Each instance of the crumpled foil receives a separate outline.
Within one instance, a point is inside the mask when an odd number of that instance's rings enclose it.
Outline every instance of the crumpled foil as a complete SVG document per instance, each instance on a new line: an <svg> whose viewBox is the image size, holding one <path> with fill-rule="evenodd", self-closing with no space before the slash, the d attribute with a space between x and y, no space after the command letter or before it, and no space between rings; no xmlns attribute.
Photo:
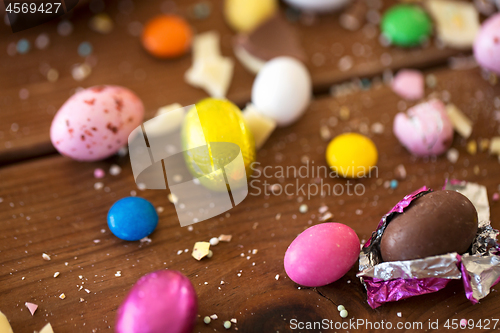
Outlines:
<svg viewBox="0 0 500 333"><path fill-rule="evenodd" d="M452 253L413 260L386 262L382 262L380 251L380 242L387 225L396 214L402 213L414 199L433 191L425 186L406 196L384 216L368 241L363 247L360 254L358 276L366 288L368 303L373 309L385 303L438 291L444 288L451 279L462 279L466 296L471 302L476 303L490 292L490 288L500 281L500 248L495 239L499 232L491 227L488 199L485 186L456 180L446 181L444 189L457 191L467 197L474 205L478 213L479 222L477 234L471 247L471 252L463 255Z"/></svg>

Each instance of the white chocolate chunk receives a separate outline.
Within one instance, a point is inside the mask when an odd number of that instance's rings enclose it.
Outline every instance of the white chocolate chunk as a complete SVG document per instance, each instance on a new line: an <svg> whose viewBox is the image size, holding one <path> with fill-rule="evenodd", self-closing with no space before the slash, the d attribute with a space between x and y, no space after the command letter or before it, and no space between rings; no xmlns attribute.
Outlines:
<svg viewBox="0 0 500 333"><path fill-rule="evenodd" d="M210 31L198 35L194 38L193 45L193 65L185 74L185 78L186 82L196 87L202 88L211 96L217 98L224 98L230 85L233 73L234 63L232 59L221 55L219 47L220 41L220 37L218 33L214 31Z"/></svg>
<svg viewBox="0 0 500 333"><path fill-rule="evenodd" d="M196 260L200 260L209 254L210 250L209 251L210 245L210 243L208 242L196 242L193 249L192 255Z"/></svg>
<svg viewBox="0 0 500 333"><path fill-rule="evenodd" d="M150 136L159 136L168 134L178 129L181 125L184 118L184 110L180 104L176 103L159 108L155 115L155 117L149 120L144 123L144 127L147 135Z"/></svg>
<svg viewBox="0 0 500 333"><path fill-rule="evenodd" d="M0 311L0 333L13 333L13 331L6 316Z"/></svg>
<svg viewBox="0 0 500 333"><path fill-rule="evenodd" d="M480 28L479 15L475 7L472 3L464 1L448 0L427 0L426 7L436 23L437 34L439 39L447 46L457 48L470 48L473 44L476 35Z"/></svg>
<svg viewBox="0 0 500 333"><path fill-rule="evenodd" d="M264 115L257 110L252 104L248 104L243 113L247 125L252 133L254 137L256 148L259 149L263 146L276 127L276 121Z"/></svg>
<svg viewBox="0 0 500 333"><path fill-rule="evenodd" d="M496 136L498 137L493 137L490 141L489 149L489 153L492 154L498 155L500 159L500 137Z"/></svg>
<svg viewBox="0 0 500 333"><path fill-rule="evenodd" d="M54 333L54 332L50 323L47 323L42 329L39 333Z"/></svg>
<svg viewBox="0 0 500 333"><path fill-rule="evenodd" d="M447 113L453 127L462 137L467 138L471 135L473 127L473 122L461 111L453 104L448 104L446 107Z"/></svg>

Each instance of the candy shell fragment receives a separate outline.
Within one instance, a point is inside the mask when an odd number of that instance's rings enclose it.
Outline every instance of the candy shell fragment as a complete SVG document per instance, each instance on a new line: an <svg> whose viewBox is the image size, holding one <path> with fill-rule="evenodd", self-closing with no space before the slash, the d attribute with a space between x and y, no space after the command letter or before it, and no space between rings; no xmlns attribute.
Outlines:
<svg viewBox="0 0 500 333"><path fill-rule="evenodd" d="M38 307L39 306L33 303L27 302L25 304L26 308L27 307L31 314L33 316Z"/></svg>
<svg viewBox="0 0 500 333"><path fill-rule="evenodd" d="M467 138L471 135L473 127L473 122L461 111L453 104L449 104L445 107L449 118L455 131L457 131L462 137Z"/></svg>
<svg viewBox="0 0 500 333"><path fill-rule="evenodd" d="M232 235L226 235L222 234L219 236L219 240L225 242L230 242L232 238Z"/></svg>
<svg viewBox="0 0 500 333"><path fill-rule="evenodd" d="M193 249L192 255L196 260L200 260L209 254L210 250L209 251L210 245L210 243L208 242L196 242Z"/></svg>

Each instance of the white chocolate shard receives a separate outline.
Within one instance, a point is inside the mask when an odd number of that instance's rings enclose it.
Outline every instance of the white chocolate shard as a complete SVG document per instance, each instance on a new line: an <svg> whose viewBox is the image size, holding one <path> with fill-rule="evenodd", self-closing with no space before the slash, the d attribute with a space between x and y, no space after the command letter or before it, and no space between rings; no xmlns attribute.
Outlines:
<svg viewBox="0 0 500 333"><path fill-rule="evenodd" d="M500 159L500 136L495 137L491 138L489 146L489 153L492 154L498 155Z"/></svg>
<svg viewBox="0 0 500 333"><path fill-rule="evenodd" d="M218 33L214 31L210 31L198 35L194 38L193 45L193 65L185 74L185 78L186 82L196 87L202 88L211 96L215 98L223 98L225 97L233 75L234 63L232 59L227 57L223 57L220 52L220 37Z"/></svg>
<svg viewBox="0 0 500 333"><path fill-rule="evenodd" d="M252 133L254 137L256 148L260 149L265 143L275 129L277 124L274 120L264 115L256 109L253 104L249 103L243 111L243 115L246 121L246 123Z"/></svg>
<svg viewBox="0 0 500 333"><path fill-rule="evenodd" d="M479 14L477 10L473 4L465 1L447 0L427 0L426 7L436 23L436 27L438 38L447 46L460 49L469 48L472 46L477 33L480 29Z"/></svg>
<svg viewBox="0 0 500 333"><path fill-rule="evenodd" d="M195 259L199 261L200 260L209 254L210 250L209 251L210 245L210 243L208 242L196 242L193 249L192 255Z"/></svg>
<svg viewBox="0 0 500 333"><path fill-rule="evenodd" d="M446 107L447 113L453 127L462 137L467 138L471 135L473 127L473 122L461 111L453 104L448 104Z"/></svg>
<svg viewBox="0 0 500 333"><path fill-rule="evenodd" d="M39 333L54 333L54 332L50 323L47 323L42 329Z"/></svg>
<svg viewBox="0 0 500 333"><path fill-rule="evenodd" d="M0 333L13 333L13 331L6 316L0 311Z"/></svg>

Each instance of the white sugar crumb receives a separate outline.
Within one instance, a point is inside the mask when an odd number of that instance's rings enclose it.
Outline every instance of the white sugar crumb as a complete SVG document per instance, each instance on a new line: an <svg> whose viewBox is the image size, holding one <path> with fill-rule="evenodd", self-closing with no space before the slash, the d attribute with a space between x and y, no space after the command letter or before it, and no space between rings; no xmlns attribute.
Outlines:
<svg viewBox="0 0 500 333"><path fill-rule="evenodd" d="M236 318L232 318L230 321L235 324L237 323L237 319Z"/></svg>
<svg viewBox="0 0 500 333"><path fill-rule="evenodd" d="M183 253L183 250L178 250L177 253L177 255L179 255Z"/></svg>
<svg viewBox="0 0 500 333"><path fill-rule="evenodd" d="M147 188L146 184L142 183L138 183L137 186L139 190L143 191L147 189Z"/></svg>
<svg viewBox="0 0 500 333"><path fill-rule="evenodd" d="M213 320L219 319L217 318L219 317L215 314L214 314L209 317Z"/></svg>
<svg viewBox="0 0 500 333"><path fill-rule="evenodd" d="M141 239L140 240L141 245L143 243L148 243L148 244L152 242L152 241L149 237L145 237Z"/></svg>
<svg viewBox="0 0 500 333"><path fill-rule="evenodd" d="M106 231L105 229L101 229L100 232L104 234Z"/></svg>
<svg viewBox="0 0 500 333"><path fill-rule="evenodd" d="M189 225L191 226L188 226L187 230L191 232L192 231L194 230L193 226Z"/></svg>
<svg viewBox="0 0 500 333"><path fill-rule="evenodd" d="M89 289L85 289L84 288L85 292L90 293L90 290Z"/></svg>
<svg viewBox="0 0 500 333"><path fill-rule="evenodd" d="M258 253L258 250L257 249L253 249L252 251L252 255L253 253L254 255Z"/></svg>
<svg viewBox="0 0 500 333"><path fill-rule="evenodd" d="M222 285L225 283L222 279L220 283Z"/></svg>
<svg viewBox="0 0 500 333"><path fill-rule="evenodd" d="M62 292L59 296L60 299L65 299L66 297L67 296L63 293Z"/></svg>
<svg viewBox="0 0 500 333"><path fill-rule="evenodd" d="M43 253L42 256L43 259L47 261L50 261L51 260L51 256L45 253Z"/></svg>
<svg viewBox="0 0 500 333"><path fill-rule="evenodd" d="M115 164L111 165L111 166L109 170L109 172L112 176L116 176L120 174L122 170L121 167Z"/></svg>
<svg viewBox="0 0 500 333"><path fill-rule="evenodd" d="M209 242L211 246L215 246L218 245L219 241L220 240L216 237L214 237L210 239Z"/></svg>
<svg viewBox="0 0 500 333"><path fill-rule="evenodd" d="M84 276L80 275L77 277L81 280L84 278L82 277Z"/></svg>
<svg viewBox="0 0 500 333"><path fill-rule="evenodd" d="M402 312L397 312L397 316L400 317L402 317Z"/></svg>
<svg viewBox="0 0 500 333"><path fill-rule="evenodd" d="M80 302L84 302L86 300L82 298L79 299Z"/></svg>
<svg viewBox="0 0 500 333"><path fill-rule="evenodd" d="M95 190L99 190L103 188L104 186L105 185L101 182L97 182L95 183L94 184L94 188Z"/></svg>
<svg viewBox="0 0 500 333"><path fill-rule="evenodd" d="M237 276L240 277L241 277L241 273L238 273Z"/></svg>
<svg viewBox="0 0 500 333"><path fill-rule="evenodd" d="M55 278L59 276L60 274L60 272L55 272L53 276Z"/></svg>
<svg viewBox="0 0 500 333"><path fill-rule="evenodd" d="M164 211L164 207L160 206L156 208L158 214L159 213L163 213Z"/></svg>
<svg viewBox="0 0 500 333"><path fill-rule="evenodd" d="M169 194L168 195L168 199L172 204L176 204L178 201L178 197L176 196L172 193L171 193Z"/></svg>
<svg viewBox="0 0 500 333"><path fill-rule="evenodd" d="M101 240L100 239L96 239L92 241L96 244L97 244L101 242Z"/></svg>
<svg viewBox="0 0 500 333"><path fill-rule="evenodd" d="M117 271L115 274L115 277L121 277L122 275L121 276L121 271Z"/></svg>
<svg viewBox="0 0 500 333"><path fill-rule="evenodd" d="M371 124L371 131L376 134L382 134L384 131L384 125L382 123L378 122Z"/></svg>
<svg viewBox="0 0 500 333"><path fill-rule="evenodd" d="M455 163L457 162L459 157L459 153L457 149L453 148L450 148L447 153L446 156L449 162L450 161L451 163Z"/></svg>
<svg viewBox="0 0 500 333"><path fill-rule="evenodd" d="M275 277L275 280L279 280L280 275L278 273Z"/></svg>
<svg viewBox="0 0 500 333"><path fill-rule="evenodd" d="M303 214L305 214L308 210L308 206L306 204L302 204L299 208L299 212Z"/></svg>

